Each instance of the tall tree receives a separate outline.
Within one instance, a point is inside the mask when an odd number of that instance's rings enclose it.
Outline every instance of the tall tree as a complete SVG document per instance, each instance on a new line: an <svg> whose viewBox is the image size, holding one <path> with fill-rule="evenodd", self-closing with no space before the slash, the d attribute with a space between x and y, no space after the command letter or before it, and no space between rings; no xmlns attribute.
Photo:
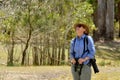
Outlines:
<svg viewBox="0 0 120 80"><path fill-rule="evenodd" d="M115 13L116 13L115 18L119 25L118 30L118 37L120 37L120 1L118 0L116 2Z"/></svg>
<svg viewBox="0 0 120 80"><path fill-rule="evenodd" d="M94 13L93 17L94 15L94 20L93 20L95 24L95 25L97 28L97 29L94 34L95 39L98 40L102 38L102 39L107 40L113 40L114 38L114 0L98 0L96 1L94 0L97 5L96 10L95 8Z"/></svg>
<svg viewBox="0 0 120 80"><path fill-rule="evenodd" d="M31 13L30 15L31 11L31 1L33 0L28 0L30 1L26 1L28 13L27 11L27 20L28 26L27 24L28 28L28 36L25 47L22 54L22 58L21 65L24 65L25 63L26 54L28 54L26 52L28 48L30 41L32 33L32 29L31 18Z"/></svg>

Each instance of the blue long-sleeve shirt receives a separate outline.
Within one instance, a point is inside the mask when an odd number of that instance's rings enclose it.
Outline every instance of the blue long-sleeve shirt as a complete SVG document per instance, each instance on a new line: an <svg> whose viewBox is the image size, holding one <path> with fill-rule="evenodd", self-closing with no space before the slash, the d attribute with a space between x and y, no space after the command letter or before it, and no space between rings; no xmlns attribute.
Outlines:
<svg viewBox="0 0 120 80"><path fill-rule="evenodd" d="M82 35L80 38L78 36L76 36L76 41L75 41L75 45L74 45L74 39L72 39L70 44L70 59L72 59L72 58L85 58L85 57L89 57L91 59L94 58L94 55L95 55L95 47L94 47L94 42L91 36L88 36L84 34L84 35ZM84 50L84 38L86 36L88 37L88 50L89 50L89 52L84 53L84 55L82 56L83 53L83 50ZM86 62L83 63L86 64L89 62L89 60L86 61ZM75 48L73 49L73 48ZM75 52L75 53L74 53ZM82 56L82 57L81 56Z"/></svg>

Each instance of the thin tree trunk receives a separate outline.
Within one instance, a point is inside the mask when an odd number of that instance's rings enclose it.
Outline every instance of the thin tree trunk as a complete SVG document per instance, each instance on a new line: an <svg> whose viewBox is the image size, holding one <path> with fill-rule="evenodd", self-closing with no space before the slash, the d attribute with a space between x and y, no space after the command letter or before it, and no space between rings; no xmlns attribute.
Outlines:
<svg viewBox="0 0 120 80"><path fill-rule="evenodd" d="M33 65L39 65L38 52L38 51L37 47L33 47L33 52L32 50L33 58Z"/></svg>
<svg viewBox="0 0 120 80"><path fill-rule="evenodd" d="M15 43L14 40L13 36L14 38L14 33L13 31L11 38L11 40L12 44L11 42L10 47L8 47L8 54L7 65L9 66L13 66L13 59L14 47Z"/></svg>
<svg viewBox="0 0 120 80"><path fill-rule="evenodd" d="M119 21L119 39L120 37L120 19Z"/></svg>
<svg viewBox="0 0 120 80"><path fill-rule="evenodd" d="M96 26L96 29L93 30L93 38L95 42L98 41L99 41L99 40L98 27L98 14L97 16L98 12L97 10L94 10L93 17L93 21Z"/></svg>
<svg viewBox="0 0 120 80"><path fill-rule="evenodd" d="M120 39L120 2L119 0L118 7L118 14L119 26L119 31L118 36Z"/></svg>
<svg viewBox="0 0 120 80"><path fill-rule="evenodd" d="M31 37L32 29L31 31L31 27L29 31L29 36L27 40L27 42L23 51L22 56L22 60L21 65L24 65L26 54L26 52L28 48ZM30 26L31 26L31 25L30 24Z"/></svg>
<svg viewBox="0 0 120 80"><path fill-rule="evenodd" d="M61 48L59 43L58 54L58 65L60 65L60 58Z"/></svg>
<svg viewBox="0 0 120 80"><path fill-rule="evenodd" d="M50 51L50 45L49 40L50 42L49 38L50 34L47 34L47 56L48 56L47 60L47 64L50 65L51 63L51 59L50 56L51 58Z"/></svg>
<svg viewBox="0 0 120 80"><path fill-rule="evenodd" d="M55 49L54 56L55 54L54 58L54 62L55 64L53 65L57 65L57 48L55 44Z"/></svg>
<svg viewBox="0 0 120 80"><path fill-rule="evenodd" d="M42 54L41 56L42 52L41 49L42 51L42 45L41 47L42 43L42 38L40 34L40 39L39 52L39 65L43 64L42 63Z"/></svg>
<svg viewBox="0 0 120 80"><path fill-rule="evenodd" d="M47 64L50 65L51 65L51 58L50 51L50 47L48 47L47 51L48 57Z"/></svg>
<svg viewBox="0 0 120 80"><path fill-rule="evenodd" d="M43 65L46 65L47 59L47 42L46 35L45 34L47 33L44 33L44 37L43 48Z"/></svg>
<svg viewBox="0 0 120 80"><path fill-rule="evenodd" d="M30 19L31 21L30 11L31 13L30 7L29 5L28 10L28 18L29 28L29 32L27 41L24 49L22 55L22 60L21 65L24 65L26 56L26 52L28 48L31 37L32 33L32 27Z"/></svg>
<svg viewBox="0 0 120 80"><path fill-rule="evenodd" d="M52 60L51 65L54 65L54 60L55 54L54 56L55 53L54 52L55 48L53 43L52 46Z"/></svg>
<svg viewBox="0 0 120 80"><path fill-rule="evenodd" d="M39 65L42 65L42 59L41 50L39 48L39 54L40 58L39 56L39 63L40 61Z"/></svg>
<svg viewBox="0 0 120 80"><path fill-rule="evenodd" d="M65 45L63 43L62 50L62 55L61 56L62 64L64 64L63 60L64 62L65 60Z"/></svg>

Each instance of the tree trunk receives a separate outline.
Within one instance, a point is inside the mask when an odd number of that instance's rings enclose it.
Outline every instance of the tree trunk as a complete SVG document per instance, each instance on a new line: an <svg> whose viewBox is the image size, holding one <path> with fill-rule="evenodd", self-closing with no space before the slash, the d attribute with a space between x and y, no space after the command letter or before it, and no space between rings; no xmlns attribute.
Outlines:
<svg viewBox="0 0 120 80"><path fill-rule="evenodd" d="M62 55L61 56L62 64L64 64L65 58L65 45L63 43L62 50Z"/></svg>
<svg viewBox="0 0 120 80"><path fill-rule="evenodd" d="M59 43L58 54L58 61L57 65L60 65L60 58L61 48Z"/></svg>
<svg viewBox="0 0 120 80"><path fill-rule="evenodd" d="M50 39L49 38L50 34L48 32L47 37L47 56L48 56L47 60L47 64L50 65L51 65L51 61L50 48Z"/></svg>
<svg viewBox="0 0 120 80"><path fill-rule="evenodd" d="M43 65L43 53L44 52L40 51L40 65Z"/></svg>
<svg viewBox="0 0 120 80"><path fill-rule="evenodd" d="M119 22L119 36L118 36L120 39L120 19Z"/></svg>
<svg viewBox="0 0 120 80"><path fill-rule="evenodd" d="M96 26L96 29L93 30L93 37L94 41L98 41L99 39L98 28L98 24L97 19L98 21L98 14L97 16L98 13L97 12L99 11L95 10L94 9L93 17L93 21Z"/></svg>
<svg viewBox="0 0 120 80"><path fill-rule="evenodd" d="M30 39L31 39L31 34L32 32L30 28L29 32L29 36L27 40L27 42L22 54L22 60L21 65L24 65L25 60L26 56L26 52L28 48Z"/></svg>
<svg viewBox="0 0 120 80"><path fill-rule="evenodd" d="M55 54L54 56L55 52L54 54L55 50L54 44L52 44L52 58L51 65L54 65L55 59L54 60L55 56Z"/></svg>
<svg viewBox="0 0 120 80"><path fill-rule="evenodd" d="M31 37L32 33L32 27L30 19L31 21L31 15L30 14L31 10L30 9L30 4L28 7L28 17L29 29L28 38L24 49L22 55L22 60L21 65L24 65L26 56L26 52L28 48Z"/></svg>
<svg viewBox="0 0 120 80"><path fill-rule="evenodd" d="M113 29L114 25L114 0L98 0L97 3L98 1L97 5L97 9L98 10L94 11L94 19L93 20L96 26L97 26L97 30L94 31L94 37L97 38L98 37L97 41L98 40L102 39L105 40L113 40L114 38L114 27Z"/></svg>
<svg viewBox="0 0 120 80"><path fill-rule="evenodd" d="M115 39L114 38L114 0L107 0L107 4L106 17L106 26L105 24L106 28L106 35L105 33L106 37L105 35L105 40L109 40L107 41Z"/></svg>
<svg viewBox="0 0 120 80"><path fill-rule="evenodd" d="M50 65L51 65L51 57L50 52L50 48L49 46L47 50L48 58L47 64Z"/></svg>
<svg viewBox="0 0 120 80"><path fill-rule="evenodd" d="M39 65L38 52L38 51L37 47L33 47L33 52L32 50L33 58L33 65Z"/></svg>
<svg viewBox="0 0 120 80"><path fill-rule="evenodd" d="M10 45L8 48L8 54L7 65L9 66L13 66L13 59L14 47L15 43L13 38L14 36L14 32L13 32L11 37L11 41L9 42L12 42L8 45Z"/></svg>
<svg viewBox="0 0 120 80"><path fill-rule="evenodd" d="M120 2L119 0L118 7L118 14L119 26L119 31L118 36L120 39Z"/></svg>
<svg viewBox="0 0 120 80"><path fill-rule="evenodd" d="M97 15L98 15L97 20L98 20L97 24L98 28L98 32L99 38L104 38L105 36L106 27L105 26L105 20L106 16L105 18L106 14L106 0L98 0L98 8L97 12L98 10Z"/></svg>
<svg viewBox="0 0 120 80"><path fill-rule="evenodd" d="M55 58L54 56L55 61L55 65L57 65L58 58L57 57L57 46L55 44L56 48L55 46L55 50L54 54L55 52Z"/></svg>

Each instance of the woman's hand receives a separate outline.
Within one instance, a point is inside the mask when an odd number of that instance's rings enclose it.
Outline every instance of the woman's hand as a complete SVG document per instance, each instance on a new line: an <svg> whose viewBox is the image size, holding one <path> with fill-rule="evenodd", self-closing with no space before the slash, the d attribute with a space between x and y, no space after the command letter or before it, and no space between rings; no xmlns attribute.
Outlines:
<svg viewBox="0 0 120 80"><path fill-rule="evenodd" d="M78 60L79 65L80 64L81 64L86 61L85 59L81 58Z"/></svg>
<svg viewBox="0 0 120 80"><path fill-rule="evenodd" d="M89 59L89 57L85 57L87 58L81 58L78 60L79 64L81 64Z"/></svg>
<svg viewBox="0 0 120 80"><path fill-rule="evenodd" d="M73 58L71 61L72 64L76 64L76 60Z"/></svg>

